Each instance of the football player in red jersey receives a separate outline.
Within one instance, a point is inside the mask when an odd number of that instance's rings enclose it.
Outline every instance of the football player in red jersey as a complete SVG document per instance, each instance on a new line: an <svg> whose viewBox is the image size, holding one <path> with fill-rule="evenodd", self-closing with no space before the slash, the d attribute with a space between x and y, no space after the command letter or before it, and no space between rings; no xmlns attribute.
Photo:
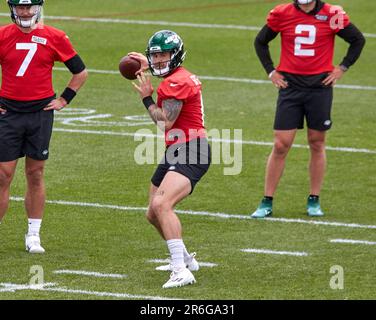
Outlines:
<svg viewBox="0 0 376 320"><path fill-rule="evenodd" d="M261 62L273 84L279 89L279 95L274 125L274 146L267 164L265 183L264 197L256 211L251 216L255 218L263 218L272 214L272 202L274 194L284 169L286 156L293 143L298 128L302 130L306 118L308 130L307 135L311 156L309 168L310 178L310 194L307 201L307 214L312 217L323 216L319 201L319 197L323 181L326 164L325 142L326 132L332 126L331 111L333 92L333 86L356 61L359 57L366 41L361 32L350 21L348 16L341 7L331 5L318 0L296 0L292 3L279 5L269 12L266 24L256 37L255 44L256 51ZM341 63L337 66L333 66L334 42L336 34L350 44L347 54ZM279 64L275 69L269 50L268 43L281 33L281 55Z"/></svg>
<svg viewBox="0 0 376 320"><path fill-rule="evenodd" d="M26 156L25 165L25 172L27 183L27 189L25 199L25 207L28 218L28 231L25 237L26 250L31 253L42 253L46 250L41 246L39 233L44 211L45 201L44 167L49 155L49 144L52 131L54 110L58 111L70 103L87 78L87 72L83 62L75 50L64 32L43 24L40 20L44 0L7 0L10 10L13 23L0 27L0 60L2 75L2 80L0 92L0 223L8 208L10 187L15 172L18 159ZM63 61L73 75L66 88L60 96L56 97L52 85L52 69L55 61Z"/></svg>
<svg viewBox="0 0 376 320"><path fill-rule="evenodd" d="M176 33L168 30L162 30L154 34L149 40L146 54L147 58L138 52L128 54L140 61L142 66L141 70L146 70L150 68L152 74L163 79L158 88L158 99L155 103L152 97L153 89L149 76L141 72L138 77L139 83L134 85L154 122L165 132L165 140L167 147L163 161L159 165L151 180L147 218L156 228L167 244L171 257L171 265L158 267L158 270L172 270L170 278L162 287L166 288L179 287L196 282L192 272L198 270L199 266L195 258L195 253L189 254L182 240L182 227L179 219L174 212L174 207L192 192L196 184L208 170L211 161L210 148L206 137L201 89L201 84L197 77L181 66L185 56L183 41Z"/></svg>

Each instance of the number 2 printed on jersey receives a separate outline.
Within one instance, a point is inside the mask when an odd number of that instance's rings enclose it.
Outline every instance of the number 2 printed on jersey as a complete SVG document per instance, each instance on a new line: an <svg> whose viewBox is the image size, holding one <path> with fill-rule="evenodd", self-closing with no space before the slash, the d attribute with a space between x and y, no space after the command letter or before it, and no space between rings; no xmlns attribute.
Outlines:
<svg viewBox="0 0 376 320"><path fill-rule="evenodd" d="M311 45L315 44L316 38L316 27L313 25L306 25L300 24L298 25L297 25L295 30L295 34L300 35L304 32L308 32L308 36L304 37L303 36L299 36L295 38L295 48L294 52L295 56L315 56L315 50L313 49L302 49L302 45L306 44Z"/></svg>

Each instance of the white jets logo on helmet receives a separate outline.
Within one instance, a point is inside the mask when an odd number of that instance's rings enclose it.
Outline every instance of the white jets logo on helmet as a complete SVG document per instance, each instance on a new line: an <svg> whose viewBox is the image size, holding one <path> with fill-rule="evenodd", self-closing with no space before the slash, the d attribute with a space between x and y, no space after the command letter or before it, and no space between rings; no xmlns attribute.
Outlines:
<svg viewBox="0 0 376 320"><path fill-rule="evenodd" d="M176 44L180 43L179 42L179 37L176 35L172 35L170 36L165 40L165 44L168 44L172 42Z"/></svg>

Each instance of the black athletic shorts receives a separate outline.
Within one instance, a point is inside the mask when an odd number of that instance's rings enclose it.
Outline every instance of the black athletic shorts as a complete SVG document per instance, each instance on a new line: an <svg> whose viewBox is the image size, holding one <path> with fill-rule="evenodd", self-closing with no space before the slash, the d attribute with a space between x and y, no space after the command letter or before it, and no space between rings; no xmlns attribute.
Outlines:
<svg viewBox="0 0 376 320"><path fill-rule="evenodd" d="M43 110L35 112L16 112L8 110L5 114L0 114L0 162L5 162L12 161L25 156L29 157L35 160L47 160L49 155L49 143L51 139L54 115L54 111L45 111Z"/></svg>
<svg viewBox="0 0 376 320"><path fill-rule="evenodd" d="M200 138L198 139L194 139L186 143L178 144L174 144L168 147L165 152L164 158L158 166L151 180L152 184L157 187L159 187L168 171L172 171L180 173L189 179L191 183L191 194L193 191L195 186L208 170L211 162L211 149L206 138Z"/></svg>
<svg viewBox="0 0 376 320"><path fill-rule="evenodd" d="M284 89L280 89L277 104L274 126L274 130L281 130L304 129L304 118L306 118L308 128L320 131L325 131L330 129L332 124L331 115L331 111L333 96L333 87L325 88L299 89L291 87Z"/></svg>

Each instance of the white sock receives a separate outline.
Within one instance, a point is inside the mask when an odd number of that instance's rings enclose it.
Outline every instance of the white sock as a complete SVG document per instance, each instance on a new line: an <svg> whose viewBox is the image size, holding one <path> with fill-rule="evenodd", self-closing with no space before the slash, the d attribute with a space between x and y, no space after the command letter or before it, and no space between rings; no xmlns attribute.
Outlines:
<svg viewBox="0 0 376 320"><path fill-rule="evenodd" d="M175 270L179 270L185 268L184 257L184 244L182 239L172 239L166 241L171 257L171 263L174 271Z"/></svg>
<svg viewBox="0 0 376 320"><path fill-rule="evenodd" d="M42 221L42 219L30 219L29 217L28 222L28 234L39 234Z"/></svg>
<svg viewBox="0 0 376 320"><path fill-rule="evenodd" d="M183 242L183 248L184 260L185 262L189 262L191 261L191 257L184 244Z"/></svg>

